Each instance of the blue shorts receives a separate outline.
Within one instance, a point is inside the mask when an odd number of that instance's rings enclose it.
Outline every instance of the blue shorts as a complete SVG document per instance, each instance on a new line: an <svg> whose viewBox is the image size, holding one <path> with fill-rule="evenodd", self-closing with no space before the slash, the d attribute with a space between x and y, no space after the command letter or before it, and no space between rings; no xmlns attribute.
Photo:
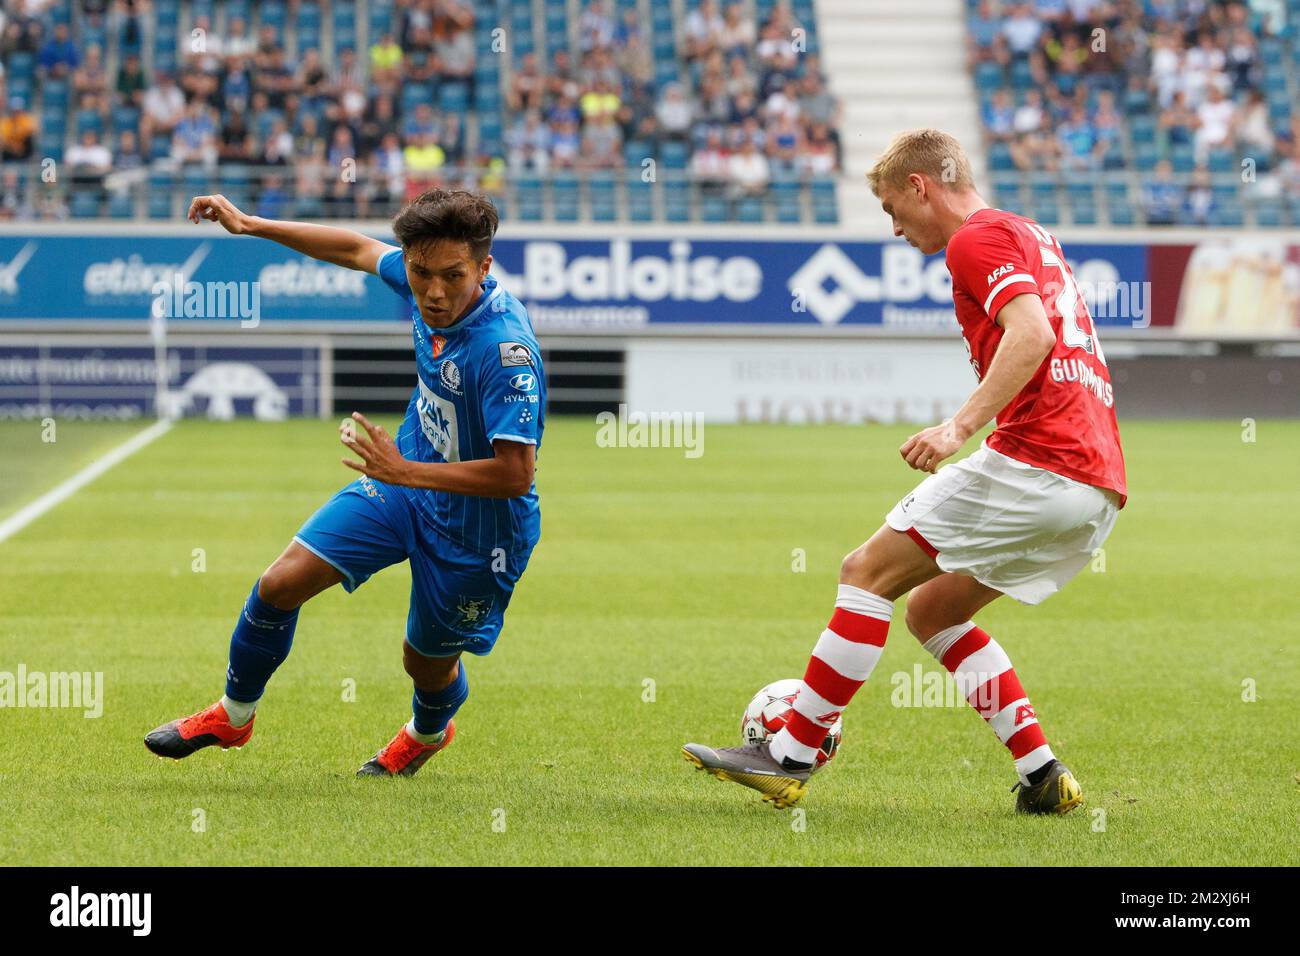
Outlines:
<svg viewBox="0 0 1300 956"><path fill-rule="evenodd" d="M344 589L351 593L377 571L405 560L410 562L412 585L406 640L423 656L446 657L463 651L482 656L491 651L502 628L505 609L531 552L520 555L482 555L466 549L425 525L403 488L363 477L340 490L304 524L293 539L342 573Z"/></svg>

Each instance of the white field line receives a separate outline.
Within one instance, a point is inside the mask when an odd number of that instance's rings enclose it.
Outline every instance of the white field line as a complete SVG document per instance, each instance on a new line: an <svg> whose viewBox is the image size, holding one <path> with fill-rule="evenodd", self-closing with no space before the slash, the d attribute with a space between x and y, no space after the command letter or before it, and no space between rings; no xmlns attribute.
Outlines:
<svg viewBox="0 0 1300 956"><path fill-rule="evenodd" d="M0 522L0 542L4 541L68 498L115 466L171 429L172 421L160 420L94 461L77 473L34 501Z"/></svg>

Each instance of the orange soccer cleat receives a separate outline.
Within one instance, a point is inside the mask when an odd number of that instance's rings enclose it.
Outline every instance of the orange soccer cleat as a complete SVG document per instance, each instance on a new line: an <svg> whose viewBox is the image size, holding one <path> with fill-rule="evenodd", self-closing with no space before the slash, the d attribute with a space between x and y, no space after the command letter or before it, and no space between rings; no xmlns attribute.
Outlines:
<svg viewBox="0 0 1300 956"><path fill-rule="evenodd" d="M417 741L409 734L404 724L392 741L358 770L357 776L380 775L413 776L427 760L452 742L455 732L454 721L449 721L442 740L435 744L423 744Z"/></svg>
<svg viewBox="0 0 1300 956"><path fill-rule="evenodd" d="M242 747L252 736L255 716L246 724L240 727L232 726L224 706L219 701L202 711L167 723L150 732L144 739L145 746L156 755L178 760L207 746L218 745L223 749Z"/></svg>

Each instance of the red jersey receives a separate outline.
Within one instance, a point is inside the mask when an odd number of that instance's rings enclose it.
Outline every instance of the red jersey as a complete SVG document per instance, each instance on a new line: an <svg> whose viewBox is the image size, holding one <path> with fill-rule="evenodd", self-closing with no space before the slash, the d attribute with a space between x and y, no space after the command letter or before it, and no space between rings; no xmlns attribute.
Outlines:
<svg viewBox="0 0 1300 956"><path fill-rule="evenodd" d="M1097 332L1057 240L1036 222L1012 213L986 207L973 213L953 235L946 246L946 263L952 277L955 310L977 377L981 378L991 363L1004 331L994 320L1003 305L1024 293L1039 295L1057 339L1053 349L1027 384L996 416L996 428L987 440L989 447L1012 458L1069 478L1117 492L1126 501L1125 469L1114 405L1114 394Z"/></svg>

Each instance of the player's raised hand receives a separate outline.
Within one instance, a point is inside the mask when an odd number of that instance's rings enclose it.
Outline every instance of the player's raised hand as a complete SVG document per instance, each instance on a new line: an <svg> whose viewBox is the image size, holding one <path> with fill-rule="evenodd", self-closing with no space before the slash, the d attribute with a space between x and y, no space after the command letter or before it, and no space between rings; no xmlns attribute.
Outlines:
<svg viewBox="0 0 1300 956"><path fill-rule="evenodd" d="M359 463L347 458L341 459L343 464L379 481L399 485L408 483L409 461L402 456L393 439L382 427L371 423L360 412L354 412L350 418L363 426L368 438L357 433L348 420L340 425L340 441L363 460Z"/></svg>
<svg viewBox="0 0 1300 956"><path fill-rule="evenodd" d="M217 222L231 234L238 235L247 232L250 218L240 210L222 194L195 197L192 201L186 217L192 222L197 223L201 220Z"/></svg>
<svg viewBox="0 0 1300 956"><path fill-rule="evenodd" d="M962 435L952 421L948 420L939 425L928 428L911 436L900 448L900 454L909 466L918 470L934 473L941 462L956 453L962 446L968 436Z"/></svg>

